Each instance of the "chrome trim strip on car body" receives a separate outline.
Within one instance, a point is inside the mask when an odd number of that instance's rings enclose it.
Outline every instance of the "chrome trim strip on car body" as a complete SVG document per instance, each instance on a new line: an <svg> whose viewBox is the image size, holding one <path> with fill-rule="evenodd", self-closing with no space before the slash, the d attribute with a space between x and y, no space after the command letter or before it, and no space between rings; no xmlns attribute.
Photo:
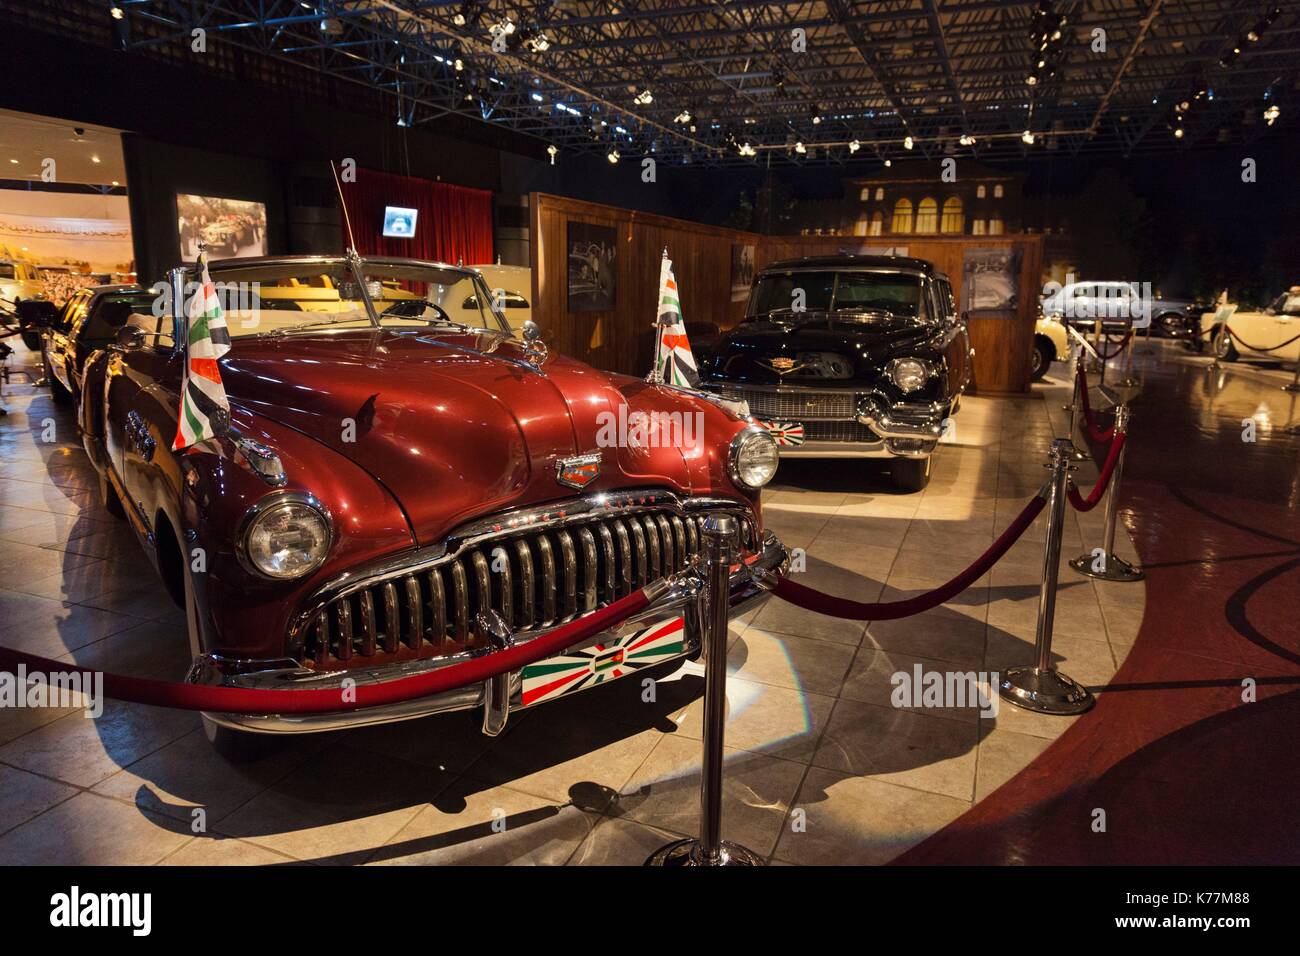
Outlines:
<svg viewBox="0 0 1300 956"><path fill-rule="evenodd" d="M260 661L231 659L214 654L200 655L193 663L187 680L194 684L284 690L342 688L348 679L359 685L380 684L458 664L492 650L465 650L453 655L324 673L303 667L290 659ZM476 709L484 704L485 684L481 682L429 697L388 705L343 712L262 716L219 713L206 713L215 724L258 733L305 733L405 720L443 712ZM695 621L702 582L694 569L652 582L647 588L651 605L616 626L569 649L575 650L601 643L670 616L682 616L688 621L683 658L698 650L698 628ZM772 576L786 572L790 554L775 536L767 531L754 561L732 572L730 586L730 613L740 614L766 595ZM519 671L509 673L511 709L521 706L521 679ZM528 632L527 641L548 633L550 629Z"/></svg>

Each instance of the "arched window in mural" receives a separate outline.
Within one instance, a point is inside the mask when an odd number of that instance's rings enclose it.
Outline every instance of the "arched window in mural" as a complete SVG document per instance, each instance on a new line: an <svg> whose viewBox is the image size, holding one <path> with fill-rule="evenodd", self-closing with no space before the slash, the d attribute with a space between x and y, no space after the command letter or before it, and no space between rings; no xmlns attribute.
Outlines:
<svg viewBox="0 0 1300 956"><path fill-rule="evenodd" d="M999 235L1003 234L1003 221L999 218L993 218L989 220L988 231L990 235Z"/></svg>
<svg viewBox="0 0 1300 956"><path fill-rule="evenodd" d="M877 210L872 215L870 225L870 230L869 234L872 236L881 236L883 233L883 215L881 211Z"/></svg>
<svg viewBox="0 0 1300 956"><path fill-rule="evenodd" d="M913 209L911 201L905 198L901 198L895 203L891 228L891 233L911 233L913 228Z"/></svg>
<svg viewBox="0 0 1300 956"><path fill-rule="evenodd" d="M919 202L916 212L915 231L919 233L934 233L938 231L938 204L934 198L926 197Z"/></svg>
<svg viewBox="0 0 1300 956"><path fill-rule="evenodd" d="M941 226L941 232L962 234L964 225L963 204L959 197L953 196L946 199L943 204Z"/></svg>

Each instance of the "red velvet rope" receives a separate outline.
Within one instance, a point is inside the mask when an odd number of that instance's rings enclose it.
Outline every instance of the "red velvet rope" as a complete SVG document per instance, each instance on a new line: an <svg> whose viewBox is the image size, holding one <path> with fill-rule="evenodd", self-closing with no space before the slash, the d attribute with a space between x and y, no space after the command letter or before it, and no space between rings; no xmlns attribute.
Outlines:
<svg viewBox="0 0 1300 956"><path fill-rule="evenodd" d="M902 601L879 603L863 603L827 594L784 577L777 580L773 593L778 597L799 607L829 616L861 621L899 619L937 607L967 588L982 576L1001 558L1032 523L1047 502L1042 496L1035 496L994 543L968 568L938 588Z"/></svg>
<svg viewBox="0 0 1300 956"><path fill-rule="evenodd" d="M1079 386L1083 422L1086 430L1091 438L1095 441L1102 443L1111 441L1115 433L1114 427L1104 430L1097 426L1093 418L1090 403L1086 373L1081 364L1078 368Z"/></svg>
<svg viewBox="0 0 1300 956"><path fill-rule="evenodd" d="M1086 498L1082 497L1075 486L1071 484L1067 489L1067 495L1070 502L1079 512L1086 512L1092 510L1101 500L1117 463L1126 438L1126 433L1120 431L1115 437L1096 484Z"/></svg>
<svg viewBox="0 0 1300 956"><path fill-rule="evenodd" d="M1134 331L1130 328L1121 339L1119 344L1114 351L1109 354L1104 354L1098 349L1098 357L1104 362L1116 357L1121 354L1131 339Z"/></svg>
<svg viewBox="0 0 1300 956"><path fill-rule="evenodd" d="M579 642L609 628L645 608L650 602L643 588L630 595L533 640L443 668L381 684L357 684L352 692L353 700L344 702L342 689L278 690L225 687L161 681L103 673L104 695L117 700L186 710L255 715L322 713L346 711L416 699L478 683L554 655ZM69 663L0 647L0 667L15 673L18 663L37 671L94 675L96 671Z"/></svg>

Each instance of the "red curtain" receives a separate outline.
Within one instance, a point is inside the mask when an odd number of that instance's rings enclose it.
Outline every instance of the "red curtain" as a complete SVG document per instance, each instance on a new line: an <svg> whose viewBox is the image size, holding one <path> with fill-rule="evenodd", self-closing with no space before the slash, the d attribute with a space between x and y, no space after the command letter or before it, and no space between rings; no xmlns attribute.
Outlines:
<svg viewBox="0 0 1300 956"><path fill-rule="evenodd" d="M360 255L388 255L470 265L493 263L492 193L488 191L366 169L357 168L355 182L341 185ZM418 210L414 236L407 238L383 237L385 206L396 206ZM344 223L344 242L347 246L347 227Z"/></svg>

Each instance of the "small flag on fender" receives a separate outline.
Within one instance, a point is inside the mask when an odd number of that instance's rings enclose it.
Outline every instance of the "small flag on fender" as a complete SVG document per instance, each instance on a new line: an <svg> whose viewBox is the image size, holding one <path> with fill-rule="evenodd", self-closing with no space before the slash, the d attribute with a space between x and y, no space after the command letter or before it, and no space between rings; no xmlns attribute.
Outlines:
<svg viewBox="0 0 1300 956"><path fill-rule="evenodd" d="M172 447L176 451L214 437L219 426L229 420L229 404L220 375L218 360L230 350L230 338L221 304L209 274L206 253L200 253L201 287L191 298L187 306L187 359L183 381L177 433Z"/></svg>
<svg viewBox="0 0 1300 956"><path fill-rule="evenodd" d="M672 264L665 252L661 265L658 313L658 337L656 351L654 377L666 384L681 387L697 387L699 380L698 371L687 337L683 322L677 285L672 270Z"/></svg>

